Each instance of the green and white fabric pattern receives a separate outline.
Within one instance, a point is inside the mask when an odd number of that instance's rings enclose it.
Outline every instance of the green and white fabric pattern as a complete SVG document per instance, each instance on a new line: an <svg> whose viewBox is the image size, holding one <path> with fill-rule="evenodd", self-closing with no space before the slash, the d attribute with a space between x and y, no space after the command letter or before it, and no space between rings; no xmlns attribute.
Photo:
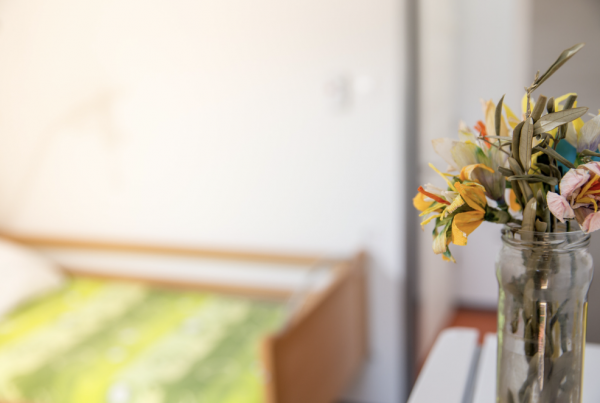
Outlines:
<svg viewBox="0 0 600 403"><path fill-rule="evenodd" d="M179 291L151 287L140 284L79 278L71 280L63 289L19 308L0 321L0 401L39 403L259 403L263 400L261 375L258 360L258 343L262 336L280 326L284 317L284 306L280 304L217 294Z"/></svg>

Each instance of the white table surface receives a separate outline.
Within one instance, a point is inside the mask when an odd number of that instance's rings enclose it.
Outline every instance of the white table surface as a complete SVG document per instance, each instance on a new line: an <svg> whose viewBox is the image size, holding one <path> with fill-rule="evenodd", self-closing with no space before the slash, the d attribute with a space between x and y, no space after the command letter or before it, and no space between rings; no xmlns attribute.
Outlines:
<svg viewBox="0 0 600 403"><path fill-rule="evenodd" d="M486 334L482 348L476 343L479 335L478 330L467 328L451 328L442 332L438 338L419 376L408 401L410 403L430 403L434 402L455 403L495 403L496 354L497 344L496 334ZM583 396L583 403L600 403L600 345L587 343L585 352Z"/></svg>

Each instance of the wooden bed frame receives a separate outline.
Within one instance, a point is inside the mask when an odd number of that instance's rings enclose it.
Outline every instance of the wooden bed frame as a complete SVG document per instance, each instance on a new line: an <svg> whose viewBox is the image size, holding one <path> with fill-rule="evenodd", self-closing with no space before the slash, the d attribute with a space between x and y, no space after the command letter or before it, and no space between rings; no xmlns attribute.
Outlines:
<svg viewBox="0 0 600 403"><path fill-rule="evenodd" d="M322 290L308 295L300 308L292 316L281 330L264 338L261 348L263 369L265 374L265 403L331 403L336 401L357 374L367 354L367 327L365 257L364 253L359 253L352 258L325 261L334 267L333 280ZM324 260L313 256L305 256L191 248L149 245L69 240L63 239L2 235L7 239L35 248L69 250L87 250L94 251L181 256L203 258L284 264L288 267L306 268ZM137 277L101 275L106 278L147 282L163 286L221 292L280 299L290 297L290 291L236 286L202 282L186 283L179 281L168 281ZM77 267L64 267L64 271L77 276L100 276Z"/></svg>

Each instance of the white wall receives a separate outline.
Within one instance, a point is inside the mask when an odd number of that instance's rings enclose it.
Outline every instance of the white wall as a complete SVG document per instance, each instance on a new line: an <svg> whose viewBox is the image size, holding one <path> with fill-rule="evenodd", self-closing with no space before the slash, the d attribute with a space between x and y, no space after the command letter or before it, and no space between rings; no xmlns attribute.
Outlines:
<svg viewBox="0 0 600 403"><path fill-rule="evenodd" d="M505 102L516 113L520 112L524 87L531 84L535 72L531 66L532 10L531 0L512 0L506 1L484 0L460 0L460 36L458 89L456 95L459 116L471 127L483 117L479 99L493 99L495 103L506 93ZM461 248L461 258L457 267L457 298L459 304L478 307L495 307L497 303L497 283L495 275L495 258L501 247L500 226L485 222L469 239L468 245Z"/></svg>
<svg viewBox="0 0 600 403"><path fill-rule="evenodd" d="M404 391L402 300L399 293L403 286L401 216L406 200L401 193L400 158L402 139L404 69L402 57L404 46L402 1L377 0L277 2L272 0L242 1L140 1L19 0L1 2L0 20L0 215L3 231L58 236L333 254L346 254L366 246L371 254L371 357L363 374L349 393L356 400L377 403L398 402Z"/></svg>
<svg viewBox="0 0 600 403"><path fill-rule="evenodd" d="M531 17L529 1L456 0L446 1L424 0L419 2L420 45L419 160L420 183L440 184L441 179L428 166L429 161L443 171L448 164L432 150L431 140L443 137L456 138L460 119L472 126L483 117L480 100L493 98L496 102L506 92L506 102L514 109L520 109L522 89L530 81ZM444 262L432 252L431 224L419 236L419 267L418 272L419 294L417 342L417 361L422 362L442 328L448 325L452 319L456 305L483 307L494 307L497 299L497 284L495 276L495 258L500 248L499 226L485 223L469 238L469 244L465 247L450 246L458 264Z"/></svg>
<svg viewBox="0 0 600 403"><path fill-rule="evenodd" d="M429 161L442 170L448 165L432 150L431 141L440 137L452 137L456 131L458 119L455 97L458 90L457 79L459 63L456 57L459 43L458 6L459 0L441 2L434 0L419 1L419 89L420 93L419 104L419 171L420 183L440 184L441 179L428 165ZM424 231L414 230L419 237L418 302L417 313L417 363L423 362L441 329L447 325L452 318L454 310L457 267L451 263L444 262L440 256L432 254L432 225L427 225ZM460 255L460 249L455 247L452 252Z"/></svg>
<svg viewBox="0 0 600 403"><path fill-rule="evenodd" d="M561 51L581 42L585 43L585 47L536 91L547 96L557 96L570 92L576 92L578 96L578 104L589 107L591 112L597 113L600 108L600 83L597 66L600 61L600 2L589 0L572 0L565 2L558 0L532 0L535 11L532 16L532 28L536 34L532 39L531 63L533 68L543 70L553 62Z"/></svg>
<svg viewBox="0 0 600 403"><path fill-rule="evenodd" d="M574 91L578 94L578 105L589 107L591 113L597 113L600 108L600 84L597 67L600 61L600 2L584 0L573 0L566 2L555 0L534 0L534 6L537 11L533 16L533 25L536 35L533 39L533 49L532 56L534 67L539 70L554 60L559 52L577 43L583 42L587 45L543 85L539 92L549 96L555 96ZM600 283L600 233L594 233L589 249L595 261L595 273L589 295L587 342L600 343Z"/></svg>

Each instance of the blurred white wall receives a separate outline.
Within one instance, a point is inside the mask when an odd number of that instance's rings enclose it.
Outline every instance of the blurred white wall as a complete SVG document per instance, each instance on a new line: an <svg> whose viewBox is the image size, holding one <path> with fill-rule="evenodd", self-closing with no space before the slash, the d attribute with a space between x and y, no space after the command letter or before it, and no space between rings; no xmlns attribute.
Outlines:
<svg viewBox="0 0 600 403"><path fill-rule="evenodd" d="M430 141L440 137L452 137L456 131L458 115L458 104L455 99L459 88L457 82L459 63L457 56L459 48L459 4L461 0L453 0L441 2L434 0L423 0L419 3L419 62L420 66L419 77L419 149L420 153L419 170L420 183L438 183L441 179L428 165L429 161L444 171L447 165L434 151ZM425 359L439 332L452 318L456 296L456 280L457 269L452 263L444 262L440 256L432 254L432 225L427 225L424 231L415 230L419 237L418 301L417 314L417 364ZM451 251L456 254L461 252L455 247Z"/></svg>
<svg viewBox="0 0 600 403"><path fill-rule="evenodd" d="M504 1L484 0L460 0L460 36L458 90L456 96L459 117L472 128L478 120L484 118L479 99L493 99L495 103L505 94L505 102L516 113L520 112L524 87L532 83L535 72L531 64L532 38L533 34L532 21L533 10L531 0L508 0ZM457 302L462 305L477 307L495 307L497 303L497 281L495 275L495 258L501 247L500 225L484 223L469 239L468 245L462 248L460 259L457 266ZM457 125L452 135L456 136L457 131Z"/></svg>
<svg viewBox="0 0 600 403"><path fill-rule="evenodd" d="M578 105L589 107L591 113L597 114L600 107L600 82L597 67L600 63L600 2L587 0L571 0L567 2L556 0L533 0L536 11L533 17L533 27L536 34L533 39L533 64L536 69L542 69L556 58L557 53L577 43L585 42L585 47L540 88L539 93L549 96L555 96L574 91L578 94ZM587 338L589 342L600 343L600 293L600 233L593 233L590 248L595 264L595 274L589 294L589 302L587 328Z"/></svg>
<svg viewBox="0 0 600 403"><path fill-rule="evenodd" d="M483 118L480 100L493 98L496 103L506 93L505 103L519 110L523 87L532 79L530 68L531 14L529 1L457 0L446 1L420 0L420 59L419 168L421 183L440 184L441 178L428 167L429 162L444 171L448 164L433 151L431 140L442 137L457 138L459 120L464 120L470 127ZM495 307L497 296L497 283L495 277L495 257L501 246L498 226L486 223L469 237L469 244L465 247L450 246L458 264L444 262L432 252L431 224L427 226L419 239L419 255L418 360L425 357L440 330L451 322L456 304L483 307Z"/></svg>
<svg viewBox="0 0 600 403"><path fill-rule="evenodd" d="M561 51L579 43L585 43L585 47L536 91L547 96L557 96L570 92L576 92L578 96L578 104L589 107L591 112L597 114L600 107L600 83L597 66L600 62L600 2L593 0L571 0L567 2L556 0L532 0L535 11L532 16L532 28L535 33L532 40L532 69L543 70L553 62Z"/></svg>
<svg viewBox="0 0 600 403"><path fill-rule="evenodd" d="M376 403L398 402L405 391L402 348L404 341L402 300L399 295L404 279L401 211L406 207L400 169L403 111L403 1L377 0L279 2L274 0L240 1L147 1L8 0L0 4L0 215L2 230L41 235L334 254L346 254L364 246L372 253L371 300L371 356L364 374L350 392L351 398Z"/></svg>

